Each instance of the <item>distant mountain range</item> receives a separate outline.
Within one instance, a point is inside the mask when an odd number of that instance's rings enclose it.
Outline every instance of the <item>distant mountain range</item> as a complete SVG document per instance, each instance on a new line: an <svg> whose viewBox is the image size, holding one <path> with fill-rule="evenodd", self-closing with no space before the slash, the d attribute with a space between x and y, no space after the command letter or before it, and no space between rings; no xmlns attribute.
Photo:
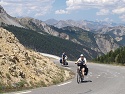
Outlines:
<svg viewBox="0 0 125 94"><path fill-rule="evenodd" d="M125 34L125 24L121 23L110 23L102 21L95 22L91 21L83 20L79 21L69 20L62 20L58 21L54 19L49 19L45 21L46 24L56 26L54 27L61 28L69 26L74 27L78 27L88 31L92 32L96 34L107 34L114 38L115 38L115 40L119 42L121 45L125 45L125 36L124 38Z"/></svg>
<svg viewBox="0 0 125 94"><path fill-rule="evenodd" d="M81 28L85 30L91 31L95 30L96 31L102 28L108 27L112 27L122 25L124 26L125 24L111 23L110 21L110 23L103 21L95 21L97 22L92 21L82 20L78 21L70 20L58 20L60 21L53 19L49 19L43 22L47 23L45 24L56 26L54 27L61 28L69 26L74 27L74 26L77 27Z"/></svg>
<svg viewBox="0 0 125 94"><path fill-rule="evenodd" d="M105 54L111 50L115 50L115 49L120 47L122 42L117 41L115 37L111 36L114 34L115 35L113 31L113 34L106 33L108 30L105 31L105 33L101 33L103 32L103 28L109 28L115 26L116 28L118 27L117 24L113 23L108 24L108 23L101 22L83 21L75 21L71 20L63 21L65 20L59 21L53 19L49 20L48 20L44 22L43 21L32 18L27 17L23 18L17 18L9 16L1 6L0 15L1 16L0 18L1 26L6 27L9 25L13 25L15 27L23 28L28 30L32 30L36 32L37 34L44 35L44 36L49 35L49 37L51 37L50 35L54 36L55 37L60 38L65 41L75 43L71 45L77 45L76 44L82 47L82 50L81 48L77 48L73 49L72 46L71 47L67 49L68 46L64 44L62 44L67 50L70 49L72 49L77 53L77 55L81 53L85 53L89 58L93 58L99 55L104 54ZM53 44L58 46L59 44L59 43L55 41ZM56 52L55 55L59 55L60 52ZM67 54L75 58L75 55L73 56L69 53ZM54 45L44 44L42 45L49 45L50 47ZM122 33L122 36L124 36L124 33ZM62 48L56 48L57 50ZM49 53L53 53L54 55L54 51ZM31 46L33 44L30 44L30 48ZM24 37L25 37L25 35L21 36ZM33 37L34 33L33 35L30 37ZM43 51L48 53L47 51ZM12 21L7 21L10 20ZM36 46L35 49L37 48ZM123 30L122 32L124 32ZM123 37L122 39L124 39ZM47 40L46 38L45 40ZM25 41L27 41L26 39ZM121 39L120 41L122 41Z"/></svg>

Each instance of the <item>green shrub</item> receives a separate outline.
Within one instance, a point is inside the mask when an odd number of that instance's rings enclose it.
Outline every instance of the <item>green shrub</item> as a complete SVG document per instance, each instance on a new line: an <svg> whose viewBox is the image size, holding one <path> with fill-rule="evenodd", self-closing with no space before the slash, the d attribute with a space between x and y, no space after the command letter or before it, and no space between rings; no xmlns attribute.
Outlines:
<svg viewBox="0 0 125 94"><path fill-rule="evenodd" d="M6 72L6 76L10 81L11 79L11 78L9 74L7 73Z"/></svg>
<svg viewBox="0 0 125 94"><path fill-rule="evenodd" d="M44 87L46 87L47 86L44 81L40 81L40 84Z"/></svg>
<svg viewBox="0 0 125 94"><path fill-rule="evenodd" d="M26 83L27 85L28 83L24 80L19 81L21 82L16 83L16 86L19 87L24 87Z"/></svg>

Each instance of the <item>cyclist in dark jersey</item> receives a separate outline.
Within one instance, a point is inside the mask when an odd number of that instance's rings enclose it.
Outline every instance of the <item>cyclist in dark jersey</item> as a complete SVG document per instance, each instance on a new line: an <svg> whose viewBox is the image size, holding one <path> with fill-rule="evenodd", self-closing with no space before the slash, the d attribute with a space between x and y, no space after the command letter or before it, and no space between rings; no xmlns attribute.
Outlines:
<svg viewBox="0 0 125 94"><path fill-rule="evenodd" d="M62 65L66 65L64 63L66 62L67 56L65 52L63 52L62 57Z"/></svg>

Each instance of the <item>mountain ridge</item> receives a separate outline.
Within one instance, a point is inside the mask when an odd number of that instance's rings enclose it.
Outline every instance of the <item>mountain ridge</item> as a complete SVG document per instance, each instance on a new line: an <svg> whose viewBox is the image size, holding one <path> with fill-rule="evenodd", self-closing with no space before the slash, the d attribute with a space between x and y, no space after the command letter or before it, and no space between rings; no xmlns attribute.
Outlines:
<svg viewBox="0 0 125 94"><path fill-rule="evenodd" d="M85 30L91 31L94 30L98 30L104 27L112 27L122 25L124 26L124 24L110 22L100 21L95 21L81 20L76 21L74 20L59 20L53 19L49 19L43 22L47 23L46 24L55 26L56 27L61 28L69 26L73 26L71 27L75 26L81 28ZM53 22L54 23L51 22L52 20Z"/></svg>
<svg viewBox="0 0 125 94"><path fill-rule="evenodd" d="M0 25L4 23L10 25L18 26L19 27L24 27L22 26L16 21L14 17L12 17L6 13L6 12L2 6L0 4Z"/></svg>
<svg viewBox="0 0 125 94"><path fill-rule="evenodd" d="M107 42L107 46L108 45L113 45L113 43L117 45L112 46L108 46L108 49L105 44L106 42L104 41L112 40L112 38L111 37L107 37L110 39L106 39L106 37L102 37L103 38L95 37L94 37L96 34L90 32L90 31L82 29L83 28L75 28L75 26L70 27L69 25L69 27L59 28L52 26L48 25L45 23L43 21L32 18L26 17L28 18L16 18L13 20L17 22L23 27L21 28L26 28L30 30L33 30L37 33L45 35L49 35L48 34L53 36L61 38L67 40L71 41L80 45L85 45L84 50L88 50L85 48L88 48L92 50L96 51L100 54L101 52L103 54L108 53L106 51L113 50L119 47L120 46L117 42L113 41L111 41ZM102 42L99 42L94 38L100 38L98 40L101 39ZM70 22L71 21L73 20L69 20L69 24ZM104 50L100 50L103 49L105 49L105 52ZM77 22L72 21L75 23ZM102 45L104 46L99 46ZM73 33L74 31L74 35ZM101 36L103 35L99 36L101 37ZM103 36L105 36L104 34Z"/></svg>

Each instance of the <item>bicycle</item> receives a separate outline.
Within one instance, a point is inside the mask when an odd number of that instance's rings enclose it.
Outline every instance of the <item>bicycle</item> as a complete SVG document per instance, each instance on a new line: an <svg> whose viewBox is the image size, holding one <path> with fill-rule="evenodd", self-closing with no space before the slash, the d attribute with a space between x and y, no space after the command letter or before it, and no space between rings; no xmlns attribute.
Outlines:
<svg viewBox="0 0 125 94"><path fill-rule="evenodd" d="M77 83L83 82L84 78L84 77L88 75L88 71L89 71L87 67L87 65L84 65L85 70L84 71L84 75L82 74L82 70L78 68L77 69Z"/></svg>
<svg viewBox="0 0 125 94"><path fill-rule="evenodd" d="M62 59L60 59L60 64L66 66L68 66L68 63L66 59L63 64Z"/></svg>
<svg viewBox="0 0 125 94"><path fill-rule="evenodd" d="M83 77L82 72L78 67L77 70L77 82L78 84L82 82L84 79L84 75Z"/></svg>

